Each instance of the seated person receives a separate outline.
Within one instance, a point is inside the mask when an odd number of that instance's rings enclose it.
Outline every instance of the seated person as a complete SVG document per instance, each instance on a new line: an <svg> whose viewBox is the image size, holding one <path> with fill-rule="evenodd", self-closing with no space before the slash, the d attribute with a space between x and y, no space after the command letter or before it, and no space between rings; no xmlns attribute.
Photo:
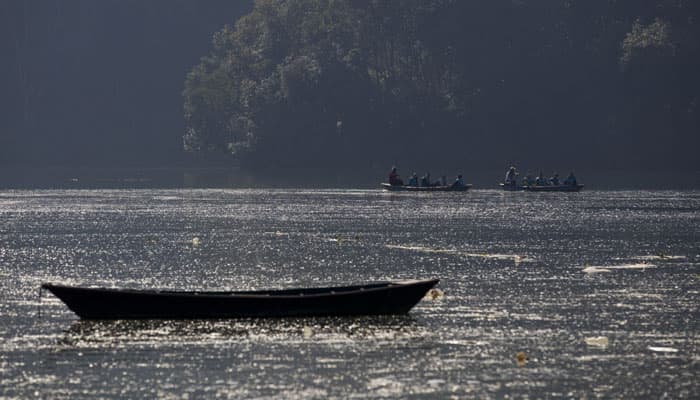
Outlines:
<svg viewBox="0 0 700 400"><path fill-rule="evenodd" d="M550 179L550 183L555 186L561 185L560 184L559 177L557 173L555 173Z"/></svg>
<svg viewBox="0 0 700 400"><path fill-rule="evenodd" d="M465 185L465 183L463 179L461 174L459 175L458 175L455 181L452 185L452 187L464 187Z"/></svg>
<svg viewBox="0 0 700 400"><path fill-rule="evenodd" d="M577 182L576 177L575 177L573 172L570 172L569 176L565 179L564 184L564 185L575 186L577 185Z"/></svg>
<svg viewBox="0 0 700 400"><path fill-rule="evenodd" d="M545 186L549 184L548 180L544 177L542 172L540 172L540 173L535 180L535 184L538 186Z"/></svg>
<svg viewBox="0 0 700 400"><path fill-rule="evenodd" d="M430 180L430 174L428 171L421 179L421 186L428 187L432 186L432 184Z"/></svg>
<svg viewBox="0 0 700 400"><path fill-rule="evenodd" d="M410 186L417 186L419 185L418 178L416 173L413 173L407 185Z"/></svg>

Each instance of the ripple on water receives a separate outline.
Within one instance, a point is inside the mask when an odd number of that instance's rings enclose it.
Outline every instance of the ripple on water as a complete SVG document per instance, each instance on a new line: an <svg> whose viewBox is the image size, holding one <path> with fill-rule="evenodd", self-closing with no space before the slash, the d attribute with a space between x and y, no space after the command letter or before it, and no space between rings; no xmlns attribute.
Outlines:
<svg viewBox="0 0 700 400"><path fill-rule="evenodd" d="M698 339L700 196L697 192L589 191L569 195L516 193L482 190L461 194L395 195L369 190L90 190L0 191L0 397L25 398L49 393L56 398L207 398L211 397L262 398L474 397L485 398L526 397L689 398L700 390L696 375ZM88 286L214 290L245 290L426 277L439 277L441 296L420 302L409 315L399 317L186 321L81 321L58 300L45 293L39 302L38 285L48 281Z"/></svg>

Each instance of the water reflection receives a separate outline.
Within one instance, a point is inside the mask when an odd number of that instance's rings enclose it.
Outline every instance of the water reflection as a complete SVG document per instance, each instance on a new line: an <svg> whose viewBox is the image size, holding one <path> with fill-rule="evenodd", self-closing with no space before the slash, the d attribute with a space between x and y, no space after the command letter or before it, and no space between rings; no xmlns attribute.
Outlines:
<svg viewBox="0 0 700 400"><path fill-rule="evenodd" d="M0 357L0 398L28 398L47 393L56 398L378 398L555 398L689 398L700 391L697 376L700 206L700 192L582 192L573 196L476 191L463 195L392 195L378 191L228 190L135 190L53 191L0 192L0 277ZM251 290L415 278L439 276L445 296L419 303L408 316L352 318L108 321L79 321L59 300L45 295L41 302L42 318L36 318L38 284L49 281L78 285L189 290Z"/></svg>
<svg viewBox="0 0 700 400"><path fill-rule="evenodd" d="M66 330L59 342L64 345L77 345L145 341L156 343L160 341L169 342L209 342L239 340L286 340L306 339L325 340L365 340L386 337L402 337L423 336L427 331L427 327L410 315L385 316L291 318L271 319L250 318L240 319L200 320L124 320L102 321L78 320Z"/></svg>

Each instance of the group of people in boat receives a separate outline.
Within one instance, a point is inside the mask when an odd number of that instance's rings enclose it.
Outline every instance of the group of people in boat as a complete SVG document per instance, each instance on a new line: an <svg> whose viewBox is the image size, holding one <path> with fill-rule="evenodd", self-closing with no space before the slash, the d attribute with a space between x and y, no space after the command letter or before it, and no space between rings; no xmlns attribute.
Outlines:
<svg viewBox="0 0 700 400"><path fill-rule="evenodd" d="M393 186L427 187L443 187L447 186L458 187L462 187L466 186L465 182L461 174L458 174L453 182L448 183L446 175L444 175L438 180L432 180L429 172L427 172L419 179L418 175L414 172L406 183L402 180L397 171L397 167L393 166L389 175L389 184Z"/></svg>
<svg viewBox="0 0 700 400"><path fill-rule="evenodd" d="M545 177L543 173L540 171L539 175L534 178L528 173L523 177L521 182L522 186L577 186L577 181L573 171L569 175L564 181L560 180L559 176L556 172L550 177ZM517 176L519 175L515 167L511 166L506 173L504 185L513 186L517 186Z"/></svg>

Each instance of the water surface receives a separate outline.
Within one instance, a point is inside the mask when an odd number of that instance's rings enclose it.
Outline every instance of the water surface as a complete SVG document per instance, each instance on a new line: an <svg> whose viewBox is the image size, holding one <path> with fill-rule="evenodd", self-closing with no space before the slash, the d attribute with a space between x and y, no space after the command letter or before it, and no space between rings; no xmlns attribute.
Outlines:
<svg viewBox="0 0 700 400"><path fill-rule="evenodd" d="M373 190L142 190L0 190L0 397L105 398L504 398L508 397L553 398L688 398L699 392L700 191L586 191L579 193L506 193L478 189L469 193L391 194ZM81 321L51 294L38 292L42 282L114 287L219 290L245 290L438 277L444 296L420 302L409 315L360 318L254 319L199 321Z"/></svg>

